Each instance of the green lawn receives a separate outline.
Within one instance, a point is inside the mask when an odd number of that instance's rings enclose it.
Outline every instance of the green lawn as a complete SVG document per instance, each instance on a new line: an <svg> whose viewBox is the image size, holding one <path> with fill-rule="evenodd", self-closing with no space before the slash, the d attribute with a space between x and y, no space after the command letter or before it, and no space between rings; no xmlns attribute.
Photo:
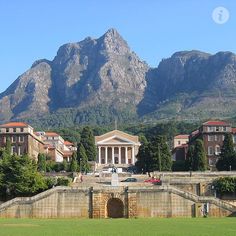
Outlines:
<svg viewBox="0 0 236 236"><path fill-rule="evenodd" d="M24 219L0 219L0 236L53 236L51 235L60 236L66 236L81 235L85 236L96 235L106 236L123 235L125 236L130 235L140 236L157 235L170 236L174 235L179 236L203 236L207 235L212 236L236 236L236 218L196 218L180 219L170 218L168 219L152 218L146 219L98 219L94 220L88 219Z"/></svg>

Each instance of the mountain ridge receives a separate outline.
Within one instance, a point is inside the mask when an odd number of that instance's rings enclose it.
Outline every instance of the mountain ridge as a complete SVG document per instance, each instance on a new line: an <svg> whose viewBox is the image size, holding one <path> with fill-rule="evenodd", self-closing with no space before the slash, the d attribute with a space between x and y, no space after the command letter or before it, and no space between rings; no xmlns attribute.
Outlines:
<svg viewBox="0 0 236 236"><path fill-rule="evenodd" d="M236 55L231 52L219 52L214 55L196 50L175 52L171 57L162 60L156 68L151 68L135 54L116 29L109 29L106 33L97 39L88 37L81 41L62 45L58 50L53 60L42 59L35 61L29 69L15 80L0 96L0 107L1 111L0 118L1 123L13 120L21 120L35 122L40 118L45 125L49 122L53 126L53 120L63 117L64 121L67 112L71 124L91 123L102 124L110 123L117 119L124 122L139 120L176 119L176 116L180 119L221 118L234 116L236 109Z"/></svg>

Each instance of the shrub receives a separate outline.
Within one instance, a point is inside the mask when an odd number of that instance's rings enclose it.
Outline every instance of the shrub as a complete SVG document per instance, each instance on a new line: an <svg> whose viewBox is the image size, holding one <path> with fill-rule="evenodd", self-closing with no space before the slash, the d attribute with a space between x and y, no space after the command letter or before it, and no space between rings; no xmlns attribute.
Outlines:
<svg viewBox="0 0 236 236"><path fill-rule="evenodd" d="M58 178L57 180L57 184L55 185L60 186L69 186L71 182L71 179L70 178L66 178L62 177L63 178Z"/></svg>
<svg viewBox="0 0 236 236"><path fill-rule="evenodd" d="M231 193L235 193L236 191L236 178L234 177L222 177L220 178L215 180L213 183L217 192L220 194Z"/></svg>

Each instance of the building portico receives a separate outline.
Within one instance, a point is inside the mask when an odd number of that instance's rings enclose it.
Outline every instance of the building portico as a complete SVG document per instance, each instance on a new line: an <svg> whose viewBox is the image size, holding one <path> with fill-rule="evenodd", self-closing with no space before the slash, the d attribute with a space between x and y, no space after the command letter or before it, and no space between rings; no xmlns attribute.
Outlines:
<svg viewBox="0 0 236 236"><path fill-rule="evenodd" d="M133 136L125 133L118 130L115 130L100 136L96 136L95 138L95 142L97 147L97 164L98 166L105 165L103 166L110 165L118 165L125 166L134 165L136 161L136 155L137 155L140 144L138 140L138 136Z"/></svg>

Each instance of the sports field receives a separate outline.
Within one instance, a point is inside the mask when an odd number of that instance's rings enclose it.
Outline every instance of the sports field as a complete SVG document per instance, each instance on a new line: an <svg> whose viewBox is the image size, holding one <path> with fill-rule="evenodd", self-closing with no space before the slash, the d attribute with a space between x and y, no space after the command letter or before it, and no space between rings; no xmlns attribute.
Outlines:
<svg viewBox="0 0 236 236"><path fill-rule="evenodd" d="M100 235L104 236L108 235L112 236L117 235L125 235L146 236L151 235L170 236L174 235L179 236L203 236L207 235L212 236L236 236L236 218L202 218L180 219L169 218L169 219L150 218L148 219L104 219L100 220L82 219L48 219L50 220L42 219L0 219L0 236L55 236L66 236L81 235L85 236L96 235Z"/></svg>

